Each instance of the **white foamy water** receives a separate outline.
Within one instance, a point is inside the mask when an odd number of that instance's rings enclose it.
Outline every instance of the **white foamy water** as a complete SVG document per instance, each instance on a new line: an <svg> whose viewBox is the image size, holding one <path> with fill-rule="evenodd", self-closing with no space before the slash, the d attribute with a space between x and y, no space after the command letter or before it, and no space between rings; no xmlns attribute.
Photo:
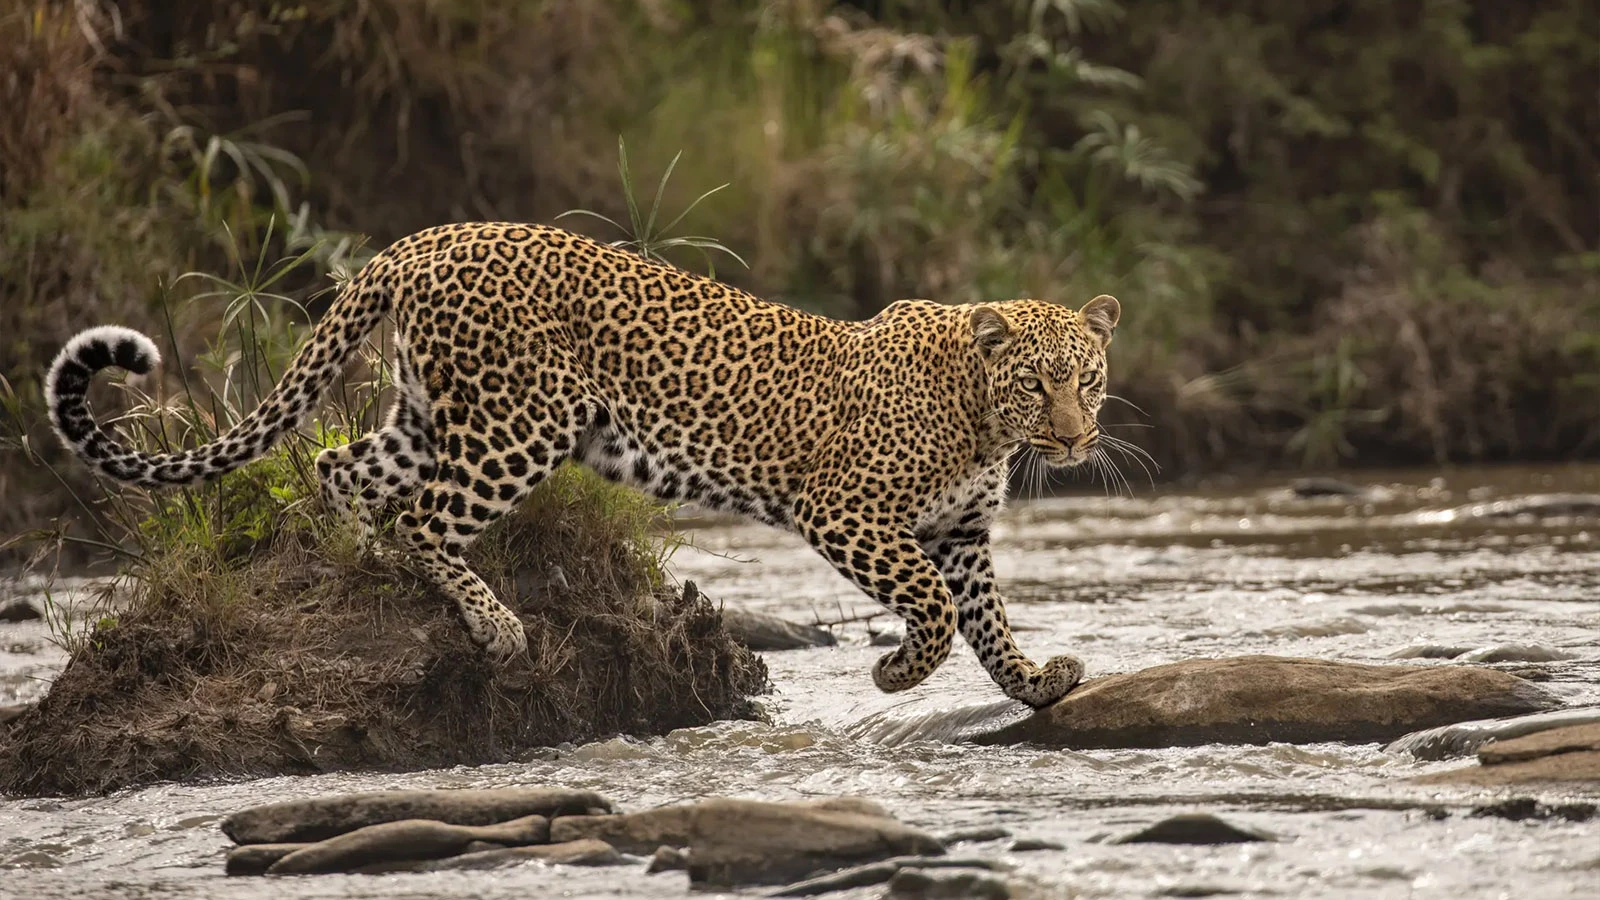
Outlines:
<svg viewBox="0 0 1600 900"><path fill-rule="evenodd" d="M1219 892L1242 897L1593 897L1600 882L1600 824L1562 821L1515 822L1469 814L1473 805L1504 795L1407 784L1409 777L1463 764L1420 761L1373 744L1074 751L972 746L962 736L1026 713L1001 696L965 647L922 687L893 697L876 692L867 673L885 647L869 645L870 633L899 627L888 616L838 627L839 647L766 654L775 692L762 700L772 723L729 722L644 740L621 738L556 751L530 762L402 775L330 775L199 786L164 785L96 799L0 801L0 897L227 898L688 897L683 872L643 875L643 864L607 869L522 868L492 872L226 880L218 817L248 805L325 793L390 787L560 785L598 789L629 810L714 794L779 800L854 793L880 800L906 821L935 832L999 824L1021 837L1060 842L1066 849L1012 854L1004 841L960 849L1010 862L1013 880L1038 897L1161 897ZM1016 504L997 530L997 563L1021 646L1037 659L1065 651L1081 656L1093 676L1197 657L1265 653L1373 662L1418 644L1471 648L1532 644L1551 661L1493 663L1532 676L1571 704L1600 704L1600 520L1492 520L1441 513L1470 504L1555 491L1600 491L1600 466L1556 470L1466 470L1445 476L1388 474L1373 500L1291 499L1274 485L1241 484L1204 491L1147 490L1134 499L1075 497ZM673 561L676 572L722 603L805 621L857 618L876 610L797 539L754 526L701 522ZM1207 811L1277 836L1276 842L1216 847L1121 845L1106 841L1176 812ZM0 704L39 697L62 660L44 625L0 625ZM882 897L882 887L829 895L846 898ZM1552 802L1598 798L1520 791ZM1452 665L1449 659L1407 659L1413 664Z"/></svg>

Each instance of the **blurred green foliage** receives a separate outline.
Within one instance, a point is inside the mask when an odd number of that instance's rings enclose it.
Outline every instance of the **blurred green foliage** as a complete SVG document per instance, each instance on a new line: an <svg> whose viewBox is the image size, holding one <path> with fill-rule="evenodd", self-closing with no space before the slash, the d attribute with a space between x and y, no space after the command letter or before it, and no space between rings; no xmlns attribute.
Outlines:
<svg viewBox="0 0 1600 900"><path fill-rule="evenodd" d="M319 313L319 274L360 264L362 249L447 219L547 220L576 207L625 223L635 218L616 168L619 135L639 184L662 184L659 208L690 211L676 233L714 236L750 265L719 267L717 274L759 294L839 316L862 317L903 296L959 302L1030 295L1076 305L1102 291L1120 296L1127 312L1114 351L1112 425L1155 425L1127 433L1178 475L1221 467L1595 457L1600 446L1600 104L1600 37L1584 0L1392 2L1377 0L1232 0L1131 3L1112 0L368 0L239 0L199 7L144 0L97 4L25 0L0 23L0 110L0 368L25 407L45 359L71 329L110 319L165 332L155 288L184 271L241 268L230 255L317 253L274 289ZM218 332L214 304L183 305L171 331L181 349ZM682 265L703 269L702 247L657 247ZM13 466L0 466L0 490L25 489Z"/></svg>

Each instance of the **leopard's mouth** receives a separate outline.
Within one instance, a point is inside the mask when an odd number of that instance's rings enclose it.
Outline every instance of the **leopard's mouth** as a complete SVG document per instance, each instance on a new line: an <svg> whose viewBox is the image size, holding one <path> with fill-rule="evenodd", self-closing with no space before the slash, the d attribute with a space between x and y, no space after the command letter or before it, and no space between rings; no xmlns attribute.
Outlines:
<svg viewBox="0 0 1600 900"><path fill-rule="evenodd" d="M1048 465L1058 468L1068 468L1077 466L1087 461L1089 454L1087 450L1080 452L1069 446L1047 438L1035 437L1029 439L1029 444L1044 460Z"/></svg>

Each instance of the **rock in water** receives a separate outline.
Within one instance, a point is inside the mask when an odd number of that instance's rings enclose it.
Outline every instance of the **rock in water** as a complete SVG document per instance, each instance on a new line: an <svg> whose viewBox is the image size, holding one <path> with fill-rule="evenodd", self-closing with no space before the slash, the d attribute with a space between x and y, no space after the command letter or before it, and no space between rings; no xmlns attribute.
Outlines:
<svg viewBox="0 0 1600 900"><path fill-rule="evenodd" d="M513 847L466 853L461 855L425 862L408 869L410 871L447 871L492 869L535 861L553 865L603 866L619 864L624 861L616 849L603 841L593 840L580 840L571 842Z"/></svg>
<svg viewBox="0 0 1600 900"><path fill-rule="evenodd" d="M1592 784L1600 781L1600 724L1585 724L1541 731L1517 738L1486 744L1479 749L1478 758L1482 765L1414 778L1416 783L1492 786L1555 782Z"/></svg>
<svg viewBox="0 0 1600 900"><path fill-rule="evenodd" d="M26 600L16 600L9 602L0 602L0 622L12 623L38 620L44 617L39 610Z"/></svg>
<svg viewBox="0 0 1600 900"><path fill-rule="evenodd" d="M1307 498L1333 496L1352 497L1360 497L1368 494L1368 489L1358 485L1336 479L1324 477L1308 477L1295 480L1290 487L1290 492L1296 497Z"/></svg>
<svg viewBox="0 0 1600 900"><path fill-rule="evenodd" d="M746 611L723 609L722 624L734 641L753 651L775 651L832 646L838 642L831 632L819 627L792 622L776 616Z"/></svg>
<svg viewBox="0 0 1600 900"><path fill-rule="evenodd" d="M944 849L937 838L888 818L810 804L716 799L612 816L567 816L553 822L551 840L566 841L587 838L603 840L626 853L648 854L662 845L686 848L691 883L715 886L783 883L817 872L909 854L942 854Z"/></svg>
<svg viewBox="0 0 1600 900"><path fill-rule="evenodd" d="M225 873L230 876L250 876L264 874L275 863L284 857L313 845L309 843L282 843L280 844L255 844L236 847L227 854L225 865Z"/></svg>
<svg viewBox="0 0 1600 900"><path fill-rule="evenodd" d="M35 707L31 702L26 704L0 705L0 727L6 726L15 721L20 719L27 713Z"/></svg>
<svg viewBox="0 0 1600 900"><path fill-rule="evenodd" d="M549 820L542 816L533 815L493 825L477 826L452 825L430 820L416 819L382 823L354 830L289 853L270 866L266 873L273 875L312 874L353 871L377 864L437 859L458 854L474 842L481 841L516 847L546 842L549 838Z"/></svg>
<svg viewBox="0 0 1600 900"><path fill-rule="evenodd" d="M913 868L902 868L889 881L888 900L1008 900L1013 894L1005 881L983 872L965 872L935 873Z"/></svg>
<svg viewBox="0 0 1600 900"><path fill-rule="evenodd" d="M1411 731L1465 720L1524 714L1553 708L1559 702L1535 685L1500 671L1460 666L1422 667L1355 664L1327 660L1253 656L1221 659L1197 659L1091 680L1057 703L1015 723L972 739L981 744L1029 744L1072 749L1190 746L1212 743L1240 744L1390 741Z"/></svg>
<svg viewBox="0 0 1600 900"><path fill-rule="evenodd" d="M1455 657L1460 662L1492 663L1511 662L1550 662L1572 659L1575 655L1555 648L1538 645L1513 643L1496 645L1469 650Z"/></svg>
<svg viewBox="0 0 1600 900"><path fill-rule="evenodd" d="M480 790L415 790L372 792L279 803L252 808L224 818L220 828L237 844L308 842L318 841L370 825L412 819L426 819L453 825L474 826L488 825L532 815L550 817L611 811L610 802L594 792L556 788L512 788Z"/></svg>
<svg viewBox="0 0 1600 900"><path fill-rule="evenodd" d="M1600 707L1584 707L1511 718L1457 723L1412 733L1402 737L1385 747L1387 753L1409 753L1419 759L1439 760L1468 755L1495 741L1504 741L1552 729L1600 722Z"/></svg>
<svg viewBox="0 0 1600 900"><path fill-rule="evenodd" d="M1187 844L1210 845L1267 841L1273 840L1269 836L1233 825L1211 814L1197 813L1173 816L1132 834L1113 840L1115 844L1145 843Z"/></svg>

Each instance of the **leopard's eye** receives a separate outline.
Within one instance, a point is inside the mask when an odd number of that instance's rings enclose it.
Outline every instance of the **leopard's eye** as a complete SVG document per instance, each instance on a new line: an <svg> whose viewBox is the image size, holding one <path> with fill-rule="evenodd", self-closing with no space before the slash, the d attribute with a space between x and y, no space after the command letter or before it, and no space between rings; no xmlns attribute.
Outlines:
<svg viewBox="0 0 1600 900"><path fill-rule="evenodd" d="M1080 376L1078 380L1080 385L1087 386L1095 381L1097 373L1093 370L1085 370Z"/></svg>
<svg viewBox="0 0 1600 900"><path fill-rule="evenodd" d="M1042 392L1042 384L1038 378L1030 376L1026 376L1020 379L1021 386L1026 390L1037 393Z"/></svg>

